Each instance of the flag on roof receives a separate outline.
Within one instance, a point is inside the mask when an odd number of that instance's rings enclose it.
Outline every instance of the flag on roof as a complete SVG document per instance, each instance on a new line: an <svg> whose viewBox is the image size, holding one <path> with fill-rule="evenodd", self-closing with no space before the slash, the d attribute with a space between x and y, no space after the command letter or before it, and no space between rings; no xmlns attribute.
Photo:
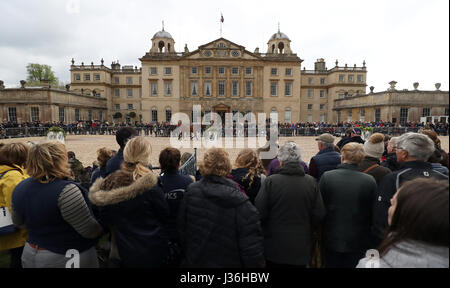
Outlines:
<svg viewBox="0 0 450 288"><path fill-rule="evenodd" d="M224 17L222 13L221 16L221 22L224 23Z"/></svg>

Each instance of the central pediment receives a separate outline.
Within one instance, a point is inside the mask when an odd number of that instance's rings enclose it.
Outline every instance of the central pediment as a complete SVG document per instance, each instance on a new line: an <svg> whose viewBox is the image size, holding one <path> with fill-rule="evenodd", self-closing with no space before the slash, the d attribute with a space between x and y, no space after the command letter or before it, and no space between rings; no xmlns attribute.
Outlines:
<svg viewBox="0 0 450 288"><path fill-rule="evenodd" d="M259 56L248 51L242 46L232 42L224 38L220 38L209 43L205 44L201 46L196 50L184 56L187 59L209 59L217 58L240 59L252 59L256 60L261 58Z"/></svg>

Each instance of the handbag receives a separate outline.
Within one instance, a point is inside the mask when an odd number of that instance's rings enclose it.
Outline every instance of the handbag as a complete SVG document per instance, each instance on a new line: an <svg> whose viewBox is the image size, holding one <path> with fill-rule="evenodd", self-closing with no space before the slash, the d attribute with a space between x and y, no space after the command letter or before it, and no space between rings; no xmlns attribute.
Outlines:
<svg viewBox="0 0 450 288"><path fill-rule="evenodd" d="M11 214L8 207L0 206L0 236L4 236L13 233L17 230L17 228L13 223L12 219ZM11 170L0 175L0 179L8 172L13 171Z"/></svg>

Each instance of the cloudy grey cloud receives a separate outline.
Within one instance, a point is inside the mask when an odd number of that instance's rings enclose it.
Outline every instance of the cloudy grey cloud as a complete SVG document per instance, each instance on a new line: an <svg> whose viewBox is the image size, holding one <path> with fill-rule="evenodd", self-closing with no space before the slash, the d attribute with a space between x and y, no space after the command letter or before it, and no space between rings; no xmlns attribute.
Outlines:
<svg viewBox="0 0 450 288"><path fill-rule="evenodd" d="M190 1L100 0L2 0L2 16L0 20L0 79L4 80L7 86L13 86L26 77L25 68L28 62L50 64L60 79L66 82L70 79L70 60L74 57L77 63L99 63L102 57L107 64L118 59L123 64L141 66L138 59L150 49L152 36L160 30L164 19L166 28L176 40L176 51L182 51L186 43L191 51L204 44L219 38L219 21L221 11L225 18L222 36L253 51L257 47L266 52L268 38L277 31L279 21L282 31L290 37L292 50L305 60L303 66L312 70L317 58L325 58L328 68L332 68L337 58L341 65L360 66L365 59L369 68L368 85L376 87L376 91L385 90L391 80L397 80L399 88L411 88L413 82L420 82L421 89L434 89L434 83L442 82L442 89L448 90L449 68L449 2L445 0L363 0L322 0L312 1L280 0L239 0L219 1L197 0Z"/></svg>

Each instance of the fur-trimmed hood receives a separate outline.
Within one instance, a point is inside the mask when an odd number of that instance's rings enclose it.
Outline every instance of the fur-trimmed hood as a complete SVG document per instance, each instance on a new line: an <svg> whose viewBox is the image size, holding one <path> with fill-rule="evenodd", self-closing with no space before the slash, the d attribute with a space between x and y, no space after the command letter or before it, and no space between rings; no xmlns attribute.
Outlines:
<svg viewBox="0 0 450 288"><path fill-rule="evenodd" d="M135 181L133 181L131 173L121 171L117 171L106 178L107 179L99 178L90 189L89 198L92 204L100 207L105 206L114 205L133 199L151 189L158 183L158 179L154 174L150 173L143 176Z"/></svg>

